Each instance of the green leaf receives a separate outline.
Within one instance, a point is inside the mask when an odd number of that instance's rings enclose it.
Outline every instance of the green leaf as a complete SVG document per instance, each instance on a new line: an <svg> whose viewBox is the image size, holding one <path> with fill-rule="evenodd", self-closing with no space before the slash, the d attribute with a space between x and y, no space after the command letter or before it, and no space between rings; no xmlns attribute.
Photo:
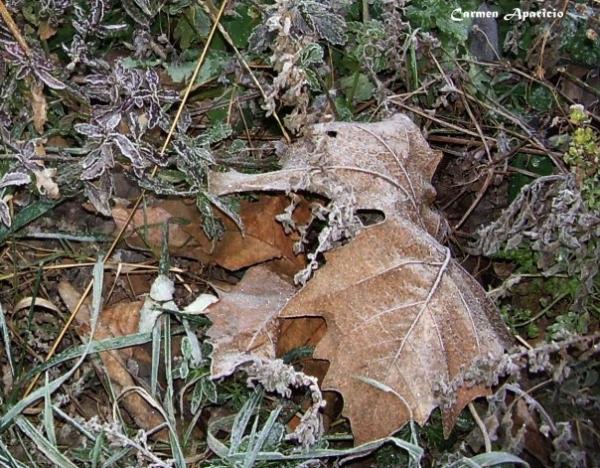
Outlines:
<svg viewBox="0 0 600 468"><path fill-rule="evenodd" d="M205 60L196 78L195 84L202 85L218 77L222 72L225 64L229 57L222 52L210 51L207 55ZM185 61L179 64L165 64L164 67L172 81L179 83L186 83L192 75L197 63L196 59L192 61Z"/></svg>
<svg viewBox="0 0 600 468"><path fill-rule="evenodd" d="M459 7L458 3L454 1L440 0L414 0L406 10L408 18L414 25L425 30L437 30L448 37L449 42L454 41L462 44L467 41L472 21L468 19L459 22L451 20L451 14L454 9Z"/></svg>
<svg viewBox="0 0 600 468"><path fill-rule="evenodd" d="M554 166L549 157L540 155L530 155L522 153L517 153L510 165L513 167L523 169L541 176L549 175L553 173ZM526 175L521 173L515 173L509 179L509 197L511 201L518 195L522 187L532 182L532 177Z"/></svg>
<svg viewBox="0 0 600 468"><path fill-rule="evenodd" d="M192 0L179 0L175 2L168 6L167 12L171 15L177 15L192 3Z"/></svg>
<svg viewBox="0 0 600 468"><path fill-rule="evenodd" d="M248 40L254 29L260 23L260 16L254 13L254 9L246 5L241 5L240 7L236 8L233 16L225 17L222 21L223 26L229 34L235 46L239 48L246 48L248 45Z"/></svg>
<svg viewBox="0 0 600 468"><path fill-rule="evenodd" d="M14 377L15 373L11 352L11 341L9 331L4 313L1 302L0 304L0 331L4 348L5 355L8 362L11 376Z"/></svg>
<svg viewBox="0 0 600 468"><path fill-rule="evenodd" d="M46 213L64 200L48 201L40 200L29 205L16 214L13 218L11 228L1 227L0 230L0 246L12 234Z"/></svg>
<svg viewBox="0 0 600 468"><path fill-rule="evenodd" d="M554 101L552 94L545 86L536 85L528 98L528 101L532 108L538 111L543 112L548 112L552 109Z"/></svg>
<svg viewBox="0 0 600 468"><path fill-rule="evenodd" d="M588 20L579 20L566 16L563 26L561 48L561 52L571 61L590 67L596 67L600 61L600 35L596 35L595 39L586 32L590 29L593 29L591 18L594 16L590 14ZM597 26L594 31L598 32Z"/></svg>
<svg viewBox="0 0 600 468"><path fill-rule="evenodd" d="M210 403L216 404L218 397L216 383L207 376L201 380L202 393Z"/></svg>
<svg viewBox="0 0 600 468"><path fill-rule="evenodd" d="M488 453L483 453L470 458L470 462L471 461L482 467L487 467L510 463L515 464L520 464L527 467L530 465L520 458L516 456L509 453L501 452L490 452Z"/></svg>
<svg viewBox="0 0 600 468"><path fill-rule="evenodd" d="M323 2L312 0L300 0L295 2L305 22L316 34L319 38L336 45L341 45L345 43L347 38L345 33L346 25L344 18L332 11L331 6L328 2Z"/></svg>
<svg viewBox="0 0 600 468"><path fill-rule="evenodd" d="M353 75L344 77L340 80L339 84L345 95L350 103L367 101L372 97L375 90L375 86L364 73L358 73Z"/></svg>
<svg viewBox="0 0 600 468"><path fill-rule="evenodd" d="M304 47L300 53L300 62L301 66L305 67L309 66L313 64L319 64L323 62L324 54L322 47L318 44L314 43L311 43Z"/></svg>
<svg viewBox="0 0 600 468"><path fill-rule="evenodd" d="M16 419L16 423L19 428L35 445L37 449L41 451L48 460L58 466L68 468L76 468L76 465L63 455L56 446L51 443L38 429L25 418L20 416Z"/></svg>
<svg viewBox="0 0 600 468"><path fill-rule="evenodd" d="M203 397L204 395L202 385L202 378L195 383L192 393L191 401L190 406L190 410L192 414L195 414L201 406L203 402Z"/></svg>
<svg viewBox="0 0 600 468"><path fill-rule="evenodd" d="M179 43L181 49L185 50L198 41L207 37L211 28L211 21L200 6L191 6L185 10L185 13L180 18L173 32L173 36Z"/></svg>

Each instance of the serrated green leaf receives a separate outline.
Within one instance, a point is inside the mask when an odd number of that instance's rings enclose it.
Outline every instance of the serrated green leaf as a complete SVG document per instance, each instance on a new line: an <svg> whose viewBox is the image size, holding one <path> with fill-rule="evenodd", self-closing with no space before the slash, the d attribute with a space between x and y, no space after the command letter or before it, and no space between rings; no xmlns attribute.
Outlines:
<svg viewBox="0 0 600 468"><path fill-rule="evenodd" d="M214 404L217 403L218 396L216 384L208 376L202 379L201 384L202 388L202 392L208 401Z"/></svg>
<svg viewBox="0 0 600 468"><path fill-rule="evenodd" d="M554 102L552 94L545 86L538 85L533 88L533 90L529 96L528 99L529 104L536 110L542 112L547 112L551 110Z"/></svg>
<svg viewBox="0 0 600 468"><path fill-rule="evenodd" d="M322 48L319 44L311 43L304 47L300 53L300 62L301 66L305 67L309 66L313 64L319 64L323 62L324 52Z"/></svg>
<svg viewBox="0 0 600 468"><path fill-rule="evenodd" d="M189 49L191 45L208 36L211 28L211 21L200 6L195 5L187 8L184 14L180 17L174 30L173 31L173 36L183 50Z"/></svg>

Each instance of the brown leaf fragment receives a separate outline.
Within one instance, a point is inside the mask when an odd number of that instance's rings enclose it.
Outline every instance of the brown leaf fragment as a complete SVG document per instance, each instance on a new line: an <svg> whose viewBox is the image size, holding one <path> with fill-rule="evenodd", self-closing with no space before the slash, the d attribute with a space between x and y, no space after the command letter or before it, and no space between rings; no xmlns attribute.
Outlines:
<svg viewBox="0 0 600 468"><path fill-rule="evenodd" d="M44 126L47 121L47 102L43 90L44 88L42 83L32 82L30 90L31 94L32 118L34 127L37 132L41 134L44 130Z"/></svg>
<svg viewBox="0 0 600 468"><path fill-rule="evenodd" d="M138 332L139 312L143 302L139 301L130 303L121 303L101 311L94 338L96 340L102 340L130 334ZM119 394L122 389L137 385L129 371L127 364L129 360L135 361L137 365L148 365L151 357L139 347L132 347L122 349L99 352L103 365L103 370L110 379ZM153 429L164 422L162 416L138 394L130 391L122 400L127 411L141 429L148 431ZM86 300L75 317L76 331L85 342L89 339L90 328L91 306L89 300ZM67 281L59 283L58 290L62 300L70 311L74 310L81 296L79 292ZM154 434L154 438L161 440L168 440L168 435L165 429Z"/></svg>
<svg viewBox="0 0 600 468"><path fill-rule="evenodd" d="M48 21L41 21L38 27L38 34L41 40L46 40L52 37L56 34L57 30L53 26L52 27Z"/></svg>
<svg viewBox="0 0 600 468"><path fill-rule="evenodd" d="M206 261L211 249L211 242L200 233L202 229L200 216L193 200L165 200L156 204L139 208L128 225L125 233L125 237L129 245L133 247L152 249L159 256L163 240L163 224L169 223L168 240L170 254L197 258L202 261ZM112 209L112 215L116 225L116 230L120 231L131 213L128 208L117 206Z"/></svg>
<svg viewBox="0 0 600 468"><path fill-rule="evenodd" d="M451 258L448 250L439 244L437 240L409 221L390 220L363 230L348 244L326 254L326 264L317 271L314 277L282 310L280 318L323 316L327 322L327 332L315 349L314 359L327 359L331 363L322 385L322 389L340 391L344 398L344 413L351 421L356 444L393 434L412 418L420 424L424 423L433 409L445 403L438 400L435 390L436 386L448 383L477 358L497 356L503 352L508 335L492 304L486 297L480 285ZM442 408L445 419L445 433L449 432L457 415L470 400L487 392L486 388L460 388L455 395L456 401ZM393 391L384 391L373 382L377 382Z"/></svg>
<svg viewBox="0 0 600 468"><path fill-rule="evenodd" d="M305 137L286 149L281 170L260 174L242 174L234 171L209 174L209 190L216 195L253 191L311 192L329 198L331 210L379 210L385 215L385 221L363 229L345 245L325 254L326 262L304 288L291 299L278 315L280 319L319 317L326 320L326 332L315 348L313 359L330 362L322 383L322 389L340 392L344 399L344 412L351 421L356 442L361 443L392 434L411 419L423 425L434 408L441 407L445 434L449 434L460 411L473 399L489 392L488 388L460 384L460 376L477 361L496 358L503 352L509 336L495 308L479 284L451 258L449 250L441 245L445 223L431 207L435 192L430 182L442 154L431 150L418 129L406 115L396 115L388 120L371 124L333 122L314 125L308 129ZM285 335L279 337L279 352L309 343L324 331L321 326L303 334L302 326L282 328ZM345 226L328 226L341 231Z"/></svg>
<svg viewBox="0 0 600 468"><path fill-rule="evenodd" d="M289 203L288 197L278 196L264 196L255 202L242 202L241 209L241 217L245 231L243 236L233 222L225 220L225 233L222 239L217 243L211 256L211 260L223 267L233 271L272 259L277 260L277 266L281 272L290 275L303 268L305 264L304 255L296 255L293 250L293 245L297 237L286 234L281 224L274 218L283 212ZM307 210L305 203L298 211ZM302 216L307 217L303 211Z"/></svg>
<svg viewBox="0 0 600 468"><path fill-rule="evenodd" d="M241 281L230 291L222 294L220 300L206 309L205 313L213 323L207 334L213 346L211 369L211 377L215 379L229 375L241 364L259 359L273 359L275 355L275 346L278 324L276 318L279 312L296 290L292 285L264 266L260 265L248 269Z"/></svg>
<svg viewBox="0 0 600 468"><path fill-rule="evenodd" d="M342 192L351 193L355 200L355 208L359 210L381 210L388 219L399 215L411 220L435 236L441 236L443 231L440 218L429 206L435 197L435 192L430 182L441 156L440 152L433 151L427 144L416 125L405 115L397 114L390 119L375 123L356 123L334 122L317 124L310 127L305 138L290 146L283 157L281 170L260 174L243 174L235 171L209 173L209 191L217 195L251 191L309 191L334 200L339 198Z"/></svg>
<svg viewBox="0 0 600 468"><path fill-rule="evenodd" d="M192 200L167 200L139 210L135 215L126 232L130 236L127 242L138 247L149 247L159 253L162 243L162 225L169 221L169 247L172 254L192 257L204 263L214 263L233 271L270 260L276 260L275 268L285 274L292 275L305 266L305 259L303 255L296 255L292 249L297 237L293 235L287 235L283 227L274 217L283 212L289 203L286 196L263 196L257 201L241 201L240 214L244 228L243 235L234 222L224 215L218 215L224 226L224 234L221 239L212 241L206 237L202 228L202 218ZM117 228L121 229L130 212L125 208L116 207L112 211ZM303 219L307 218L308 204L304 203L297 210L297 216Z"/></svg>

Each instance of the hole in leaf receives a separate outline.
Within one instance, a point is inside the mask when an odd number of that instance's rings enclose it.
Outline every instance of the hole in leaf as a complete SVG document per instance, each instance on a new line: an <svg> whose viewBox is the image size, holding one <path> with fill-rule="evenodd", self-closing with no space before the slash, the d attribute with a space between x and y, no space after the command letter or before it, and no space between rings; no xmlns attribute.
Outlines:
<svg viewBox="0 0 600 468"><path fill-rule="evenodd" d="M385 220L385 216L383 212L379 210L359 210L355 213L364 226L374 225L382 222Z"/></svg>

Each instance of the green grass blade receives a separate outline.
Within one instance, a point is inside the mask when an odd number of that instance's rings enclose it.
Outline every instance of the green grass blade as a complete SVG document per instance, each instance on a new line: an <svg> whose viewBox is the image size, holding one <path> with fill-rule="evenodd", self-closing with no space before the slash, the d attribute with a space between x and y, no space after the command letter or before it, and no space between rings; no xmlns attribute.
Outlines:
<svg viewBox="0 0 600 468"><path fill-rule="evenodd" d="M121 349L148 343L152 340L152 333L138 333L91 342L88 350L88 354L98 353L103 351ZM37 366L27 372L21 381L25 381L29 380L34 376L64 362L81 357L89 346L85 344L69 348L48 361ZM183 327L175 327L172 332L173 335L181 334L184 330Z"/></svg>
<svg viewBox="0 0 600 468"><path fill-rule="evenodd" d="M39 217L43 215L63 201L64 200L50 201L44 201L40 200L25 207L13 218L11 227L9 228L2 226L0 229L0 245L2 245L9 236Z"/></svg>
<svg viewBox="0 0 600 468"><path fill-rule="evenodd" d="M3 442L1 437L0 440L0 466L4 467L13 468L27 468L27 465L23 464L18 460L14 458L8 449L8 448Z"/></svg>
<svg viewBox="0 0 600 468"><path fill-rule="evenodd" d="M69 371L62 376L54 380L43 387L36 390L26 397L22 399L9 409L0 419L0 432L3 432L22 411L40 398L44 397L47 391L52 393L72 376L83 362L88 354L92 342L91 338L95 332L95 327L92 327L90 338L86 344L86 348L77 362ZM99 258L93 270L94 288L94 295L101 293L104 269L103 260ZM90 323L96 325L100 310L98 299L93 299L93 303L97 307L92 307L90 321ZM100 283L99 288L95 283Z"/></svg>
<svg viewBox="0 0 600 468"><path fill-rule="evenodd" d="M283 407L279 406L271 412L269 416L251 449L248 453L248 455L244 462L243 468L251 468L255 463L258 455L260 451L263 447L268 437L271 432L276 421ZM257 415L256 421L258 421L258 417Z"/></svg>
<svg viewBox="0 0 600 468"><path fill-rule="evenodd" d="M57 444L55 429L51 397L51 393L49 391L49 380L47 372L45 375L44 396L43 422L47 438L52 445L56 446Z"/></svg>
<svg viewBox="0 0 600 468"><path fill-rule="evenodd" d="M95 441L91 456L91 464L92 468L96 468L98 466L103 447L105 440L104 434L102 433L98 435Z"/></svg>
<svg viewBox="0 0 600 468"><path fill-rule="evenodd" d="M103 463L101 468L111 468L117 466L117 462L128 455L128 454L131 450L131 448L127 447L118 451Z"/></svg>
<svg viewBox="0 0 600 468"><path fill-rule="evenodd" d="M157 320L152 330L152 351L151 374L151 380L150 387L152 396L156 398L158 389L158 379L160 359L160 355L162 320Z"/></svg>
<svg viewBox="0 0 600 468"><path fill-rule="evenodd" d="M172 360L171 349L172 345L171 340L171 334L170 319L168 315L164 315L158 320L164 322L163 331L164 329L164 354L165 370L167 386L165 398L165 404L166 412L173 430L169 432L169 437L172 453L174 457L176 465L181 468L185 468L186 464L176 428L176 422L174 406L174 388L173 383Z"/></svg>
<svg viewBox="0 0 600 468"><path fill-rule="evenodd" d="M245 403L235 417L231 432L231 438L229 451L229 455L236 453L240 447L243 436L246 430L247 426L259 403L262 399L263 394L262 390L257 389Z"/></svg>
<svg viewBox="0 0 600 468"><path fill-rule="evenodd" d="M16 424L24 435L26 435L47 458L49 460L58 466L66 468L77 468L77 466L73 463L60 452L55 445L54 445L37 430L26 418L20 416L15 419Z"/></svg>
<svg viewBox="0 0 600 468"><path fill-rule="evenodd" d="M470 458L470 460L474 462L479 466L484 467L488 467L495 466L503 464L513 464L522 465L529 468L529 464L517 456L509 453L503 452L490 452L488 453L483 453Z"/></svg>
<svg viewBox="0 0 600 468"><path fill-rule="evenodd" d="M11 344L9 331L6 320L4 312L1 303L0 306L0 331L4 345L5 350L5 354L10 368L11 374L14 378L15 372L11 352Z"/></svg>
<svg viewBox="0 0 600 468"><path fill-rule="evenodd" d="M287 461L304 460L318 458L345 457L346 460L369 454L387 443L391 443L404 450L412 457L417 460L421 459L424 453L423 449L419 446L395 437L389 437L365 443L359 446L346 449L317 449L305 451L288 455L278 452L259 452L256 456L255 461ZM216 455L232 464L243 463L247 455L243 453L234 452L228 447L216 438L215 434L222 430L226 431L235 426L235 421L240 418L241 411L237 415L227 416L213 422L209 425L207 435L207 442L208 446ZM233 440L234 433L232 428L231 432Z"/></svg>

